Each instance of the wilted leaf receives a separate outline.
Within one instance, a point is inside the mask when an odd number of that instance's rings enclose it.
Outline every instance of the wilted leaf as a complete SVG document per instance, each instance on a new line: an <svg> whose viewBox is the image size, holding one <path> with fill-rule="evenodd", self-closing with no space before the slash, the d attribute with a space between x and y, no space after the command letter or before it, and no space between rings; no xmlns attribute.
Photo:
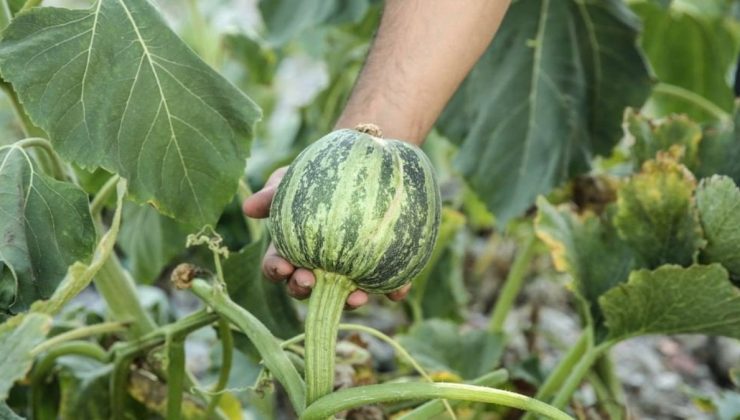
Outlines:
<svg viewBox="0 0 740 420"><path fill-rule="evenodd" d="M55 147L62 156L86 168L102 167L128 179L131 195L139 201L151 202L163 213L193 224L215 223L222 208L235 193L238 179L242 175L253 124L259 117L259 111L254 103L200 60L165 24L147 0L98 0L89 10L72 10L56 8L37 8L16 17L4 32L0 47L0 68L3 78L12 83L26 110L35 123L48 132Z"/></svg>
<svg viewBox="0 0 740 420"><path fill-rule="evenodd" d="M560 271L567 271L573 278L576 292L588 303L594 323L598 326L603 318L597 299L609 289L626 280L629 273L635 266L634 253L618 235L614 227L609 223L608 218L602 219L592 214L586 214L582 218L567 210L558 210L543 198L538 198L538 214L536 220L536 232L538 237L549 247L555 267Z"/></svg>
<svg viewBox="0 0 740 420"><path fill-rule="evenodd" d="M636 113L633 109L628 109L625 115L624 125L628 135L632 137L633 143L631 152L635 167L639 168L645 161L655 159L659 151L668 151L673 148L679 147L681 162L690 169L694 169L698 164L698 153L700 142L702 138L702 131L699 125L684 115L673 115L664 119L653 121L643 115Z"/></svg>
<svg viewBox="0 0 740 420"><path fill-rule="evenodd" d="M24 377L31 367L33 362L31 351L35 346L43 341L50 330L53 319L47 315L35 313L23 314L23 318L15 328L0 330L0 352L3 356L0 360L0 401L4 401L13 385L16 381Z"/></svg>
<svg viewBox="0 0 740 420"><path fill-rule="evenodd" d="M644 164L641 172L629 179L618 191L617 211L614 219L614 223L622 237L636 251L642 265L652 269L664 264L676 264L687 266L692 263L695 255L703 244L699 222L692 195L696 185L694 178L684 167L668 156L660 156L657 160L649 161Z"/></svg>
<svg viewBox="0 0 740 420"><path fill-rule="evenodd" d="M138 206L127 201L123 208L123 221L120 229L119 244L126 255L131 273L138 282L149 284L156 280L164 267L185 248L186 238L190 230L189 228L161 215L149 206Z"/></svg>
<svg viewBox="0 0 740 420"><path fill-rule="evenodd" d="M674 334L695 333L740 338L740 289L733 287L729 281L727 272L718 263L706 266L696 265L686 268L675 266L663 266L653 271L643 270L636 271L631 274L628 282L609 291L599 301L605 316L610 338L617 340L645 334Z"/></svg>
<svg viewBox="0 0 740 420"><path fill-rule="evenodd" d="M593 155L608 153L621 135L621 117L625 106L640 106L648 94L650 82L646 65L636 43L639 22L620 0L590 1L560 0L522 0L512 3L493 43L448 105L438 125L444 135L461 145L456 164L503 226L511 218L521 214L533 203L537 195L547 192L577 172L584 171Z"/></svg>
<svg viewBox="0 0 740 420"><path fill-rule="evenodd" d="M416 325L409 330L407 334L397 337L400 343L423 367L433 373L447 372L457 374L461 379L470 380L476 378L491 371L498 366L503 349L503 339L501 335L483 330L473 330L462 332L457 324L449 321L438 319L430 319Z"/></svg>
<svg viewBox="0 0 740 420"><path fill-rule="evenodd" d="M16 313L27 309L34 300L49 298L63 278L69 266L75 262L88 260L93 251L96 236L85 193L74 184L58 181L37 171L29 156L21 147L7 146L0 149L0 230L0 313Z"/></svg>
<svg viewBox="0 0 740 420"><path fill-rule="evenodd" d="M722 264L729 272L733 279L740 280L740 190L730 178L721 176L716 176L703 180L696 191L696 201L705 238L707 242L706 246L702 251L702 258L708 262L717 262Z"/></svg>

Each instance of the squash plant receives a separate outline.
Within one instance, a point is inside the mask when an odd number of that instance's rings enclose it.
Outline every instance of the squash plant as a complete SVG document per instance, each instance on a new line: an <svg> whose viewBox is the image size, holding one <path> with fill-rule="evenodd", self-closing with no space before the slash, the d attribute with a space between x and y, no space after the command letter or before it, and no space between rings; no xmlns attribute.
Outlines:
<svg viewBox="0 0 740 420"><path fill-rule="evenodd" d="M737 219L740 143L731 95L723 76L693 69L702 59L727 70L740 47L736 23L723 11L711 16L680 15L656 2L521 0L513 2L497 38L449 104L423 151L381 136L374 126L329 133L362 62L381 7L375 1L263 1L258 5L265 25L256 37L250 30L222 33L223 27L208 22L219 10L234 15L229 2L189 2L176 34L149 0L96 0L86 9L39 7L39 0L1 0L0 83L20 130L0 140L0 393L0 417L65 418L241 418L241 410L252 408L266 419L277 416L276 409L305 418L325 418L356 407L377 404L400 418L454 417L460 401L491 403L464 407L506 416L510 407L553 418L571 418L563 412L585 377L600 390L599 399L624 402L607 353L616 343L641 334L698 333L739 338ZM542 241L550 249L555 269L569 273L583 327L582 335L530 396L523 395L500 364L507 338L504 326ZM451 320L465 320L466 234L488 235L509 225L526 232L491 312L488 329L463 329ZM334 390L337 330L358 332L386 343L413 373L397 370L388 382ZM338 324L345 295L355 287L383 294L413 279L415 286L405 306L413 325L396 339L366 325ZM280 286L262 280L258 263L271 239L286 258L315 272L318 282L307 308L305 334L291 303ZM235 208L271 169L293 162L274 201L269 224L243 218ZM186 367L187 339L209 330L217 330L220 360L208 387ZM286 99L279 80L288 61L298 60L302 82L312 65L327 73L312 99ZM172 278L175 298L196 297L199 309L175 316L161 315L141 285ZM676 72L660 58L679 56L687 42L681 36L718 55L685 62L686 72ZM604 200L584 203L571 191L573 176L590 171ZM258 374L248 390L230 387L245 354ZM78 310L92 285L105 302L106 311ZM491 264L476 260L476 276Z"/></svg>

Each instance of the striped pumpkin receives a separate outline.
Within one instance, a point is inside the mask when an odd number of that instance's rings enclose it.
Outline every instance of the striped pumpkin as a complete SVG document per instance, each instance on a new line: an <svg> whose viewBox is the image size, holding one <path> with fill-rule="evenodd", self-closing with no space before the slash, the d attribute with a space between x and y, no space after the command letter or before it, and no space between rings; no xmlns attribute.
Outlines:
<svg viewBox="0 0 740 420"><path fill-rule="evenodd" d="M276 247L280 254L296 266L320 270L345 276L353 281L360 289L375 293L386 293L400 288L422 269L431 255L440 222L440 193L430 162L419 148L404 142L376 137L380 132L374 125L364 125L362 131L343 129L328 134L303 151L290 166L278 188L270 209L270 230Z"/></svg>

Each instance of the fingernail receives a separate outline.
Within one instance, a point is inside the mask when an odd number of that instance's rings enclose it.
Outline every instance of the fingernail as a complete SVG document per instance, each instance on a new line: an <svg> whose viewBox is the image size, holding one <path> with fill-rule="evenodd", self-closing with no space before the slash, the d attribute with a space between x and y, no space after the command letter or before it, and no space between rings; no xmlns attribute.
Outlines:
<svg viewBox="0 0 740 420"><path fill-rule="evenodd" d="M305 288L309 288L312 286L312 282L308 279L306 278L297 277L296 279L296 283L301 287Z"/></svg>

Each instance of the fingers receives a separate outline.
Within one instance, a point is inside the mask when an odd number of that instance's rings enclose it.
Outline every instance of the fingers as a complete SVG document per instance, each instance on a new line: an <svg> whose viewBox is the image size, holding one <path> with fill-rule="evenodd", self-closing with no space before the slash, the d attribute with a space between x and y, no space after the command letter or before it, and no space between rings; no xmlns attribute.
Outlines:
<svg viewBox="0 0 740 420"><path fill-rule="evenodd" d="M256 192L245 200L242 206L243 212L248 216L254 218L265 218L269 216L270 206L276 190L286 171L287 171L287 167L282 167L273 172L261 190Z"/></svg>
<svg viewBox="0 0 740 420"><path fill-rule="evenodd" d="M286 279L293 274L295 268L286 260L279 255L273 244L270 244L262 261L262 270L267 278L274 282L280 282Z"/></svg>
<svg viewBox="0 0 740 420"><path fill-rule="evenodd" d="M346 302L345 309L352 310L364 305L367 303L369 298L367 293L361 290L356 290L349 294Z"/></svg>
<svg viewBox="0 0 740 420"><path fill-rule="evenodd" d="M401 301L402 300L406 298L411 288L411 283L408 283L401 288L392 292L387 294L386 296L391 300L395 302Z"/></svg>
<svg viewBox="0 0 740 420"><path fill-rule="evenodd" d="M297 299L304 299L309 297L311 293L311 290L315 283L315 279L313 273L307 269L297 268L293 273L287 283L288 294Z"/></svg>

